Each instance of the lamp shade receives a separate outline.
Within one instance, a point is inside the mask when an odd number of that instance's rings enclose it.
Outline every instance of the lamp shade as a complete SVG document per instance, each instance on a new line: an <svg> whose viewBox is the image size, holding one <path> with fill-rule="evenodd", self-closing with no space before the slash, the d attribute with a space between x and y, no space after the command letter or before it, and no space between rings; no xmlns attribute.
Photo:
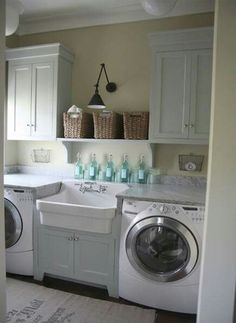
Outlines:
<svg viewBox="0 0 236 323"><path fill-rule="evenodd" d="M6 22L5 35L8 36L12 34L17 30L19 23L19 15L23 13L24 10L22 4L17 0L8 0L8 1L6 4Z"/></svg>
<svg viewBox="0 0 236 323"><path fill-rule="evenodd" d="M106 107L101 97L97 91L96 91L94 95L92 97L87 107L89 108L96 109L105 109Z"/></svg>
<svg viewBox="0 0 236 323"><path fill-rule="evenodd" d="M176 4L177 0L140 0L143 7L146 12L152 15L157 16L163 16L167 14L173 9Z"/></svg>

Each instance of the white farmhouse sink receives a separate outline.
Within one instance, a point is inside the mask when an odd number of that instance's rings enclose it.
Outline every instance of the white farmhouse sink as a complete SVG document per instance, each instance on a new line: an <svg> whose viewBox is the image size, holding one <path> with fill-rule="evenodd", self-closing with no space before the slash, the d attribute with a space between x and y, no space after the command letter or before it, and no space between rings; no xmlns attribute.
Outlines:
<svg viewBox="0 0 236 323"><path fill-rule="evenodd" d="M95 192L81 192L79 184L82 182L74 181L64 181L59 193L36 201L36 206L40 213L40 220L41 224L65 228L70 229L101 233L110 233L111 231L112 219L114 218L116 210L116 194L123 191L129 187L125 184L109 183L98 183L106 186L106 191L101 193Z"/></svg>

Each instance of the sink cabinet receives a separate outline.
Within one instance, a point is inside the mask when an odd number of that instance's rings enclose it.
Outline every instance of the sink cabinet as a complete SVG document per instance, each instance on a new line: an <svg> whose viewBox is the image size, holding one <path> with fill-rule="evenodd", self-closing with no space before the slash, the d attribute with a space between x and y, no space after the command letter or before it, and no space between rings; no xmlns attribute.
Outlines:
<svg viewBox="0 0 236 323"><path fill-rule="evenodd" d="M71 103L71 83L73 55L65 48L60 44L49 44L45 45L10 49L6 50L6 59L8 62L8 78L7 101L7 138L10 140L54 140L63 133L62 124L62 113L67 110Z"/></svg>
<svg viewBox="0 0 236 323"><path fill-rule="evenodd" d="M150 35L150 40L152 48L152 74L150 104L150 122L149 137L152 142L169 143L204 144L208 142L210 118L211 92L212 64L212 28L198 28L200 29L169 32L161 32Z"/></svg>
<svg viewBox="0 0 236 323"><path fill-rule="evenodd" d="M37 254L34 273L35 280L42 280L45 274L49 274L66 279L67 278L86 283L86 282L106 287L110 296L114 297L118 297L118 280L117 276L118 268L118 248L119 244L117 230L120 225L117 216L114 220L115 229L112 234L98 234L81 231L67 230L59 228L40 225L37 231L38 238L36 245Z"/></svg>

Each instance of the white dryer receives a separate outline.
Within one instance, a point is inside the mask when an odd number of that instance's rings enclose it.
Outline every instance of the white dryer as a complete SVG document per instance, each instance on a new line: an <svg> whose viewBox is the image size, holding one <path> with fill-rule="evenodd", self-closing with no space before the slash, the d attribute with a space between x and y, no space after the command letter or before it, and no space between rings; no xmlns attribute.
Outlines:
<svg viewBox="0 0 236 323"><path fill-rule="evenodd" d="M33 275L33 194L31 190L26 189L4 188L5 222L5 233L6 255L6 268L7 272L16 274L27 275Z"/></svg>
<svg viewBox="0 0 236 323"><path fill-rule="evenodd" d="M122 223L120 249L119 274L119 296L125 299L148 306L165 310L186 313L196 313L197 308L199 277L204 213L204 207L196 206L171 204L141 201L124 200L122 211Z"/></svg>

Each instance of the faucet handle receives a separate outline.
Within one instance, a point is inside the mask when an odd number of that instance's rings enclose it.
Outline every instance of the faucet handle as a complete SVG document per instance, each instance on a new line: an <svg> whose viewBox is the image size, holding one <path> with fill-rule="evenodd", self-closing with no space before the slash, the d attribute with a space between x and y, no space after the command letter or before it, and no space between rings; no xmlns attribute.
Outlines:
<svg viewBox="0 0 236 323"><path fill-rule="evenodd" d="M104 192L102 193L106 192L107 188L107 186L105 185L100 184L99 187L99 192Z"/></svg>
<svg viewBox="0 0 236 323"><path fill-rule="evenodd" d="M87 185L97 185L97 183L92 181L85 181L84 184Z"/></svg>

